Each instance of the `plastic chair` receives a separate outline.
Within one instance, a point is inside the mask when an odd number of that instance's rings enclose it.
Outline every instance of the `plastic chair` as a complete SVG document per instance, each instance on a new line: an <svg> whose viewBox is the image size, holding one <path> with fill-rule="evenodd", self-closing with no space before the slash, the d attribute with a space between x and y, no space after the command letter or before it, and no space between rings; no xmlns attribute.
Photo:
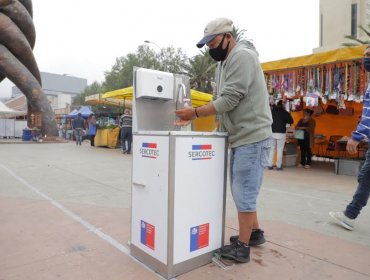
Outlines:
<svg viewBox="0 0 370 280"><path fill-rule="evenodd" d="M314 142L316 150L317 153L314 154L318 157L326 157L326 155L325 150L328 143L326 136L322 135L315 135L314 140Z"/></svg>

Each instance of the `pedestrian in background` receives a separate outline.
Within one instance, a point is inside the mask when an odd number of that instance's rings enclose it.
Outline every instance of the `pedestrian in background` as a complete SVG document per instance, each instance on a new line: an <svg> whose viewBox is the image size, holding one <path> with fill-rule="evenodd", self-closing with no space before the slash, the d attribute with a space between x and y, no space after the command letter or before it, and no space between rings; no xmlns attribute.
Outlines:
<svg viewBox="0 0 370 280"><path fill-rule="evenodd" d="M76 145L81 145L82 141L82 132L85 128L85 121L82 117L81 113L78 113L78 114L77 118L73 120L72 125L72 127L75 133L76 143Z"/></svg>
<svg viewBox="0 0 370 280"><path fill-rule="evenodd" d="M301 153L301 158L300 163L297 167L303 167L307 169L309 169L311 166L312 151L314 147L314 136L316 124L315 120L312 118L313 110L307 108L303 110L303 118L299 120L299 121L296 126L296 130L303 130L304 132L304 138L298 140L298 143L300 147Z"/></svg>
<svg viewBox="0 0 370 280"><path fill-rule="evenodd" d="M96 120L95 116L94 114L90 114L88 120L87 119L88 127L88 132L87 134L90 141L91 146L95 146L94 143L95 136L97 131Z"/></svg>
<svg viewBox="0 0 370 280"><path fill-rule="evenodd" d="M357 188L351 202L347 206L343 212L329 212L330 216L345 229L352 230L354 229L354 223L360 212L367 204L370 194L370 150L368 147L365 157L365 161L361 168L357 178L358 184ZM368 109L370 106L370 81L369 83L363 99L363 111L356 130L352 133L352 137L348 141L346 149L349 153L353 154L357 152L357 147L360 142L364 140L367 141L370 139L370 110ZM370 73L370 46L367 46L364 53L363 64L366 71Z"/></svg>
<svg viewBox="0 0 370 280"><path fill-rule="evenodd" d="M269 169L272 170L274 161L275 151L277 152L276 170L282 170L282 164L283 152L286 140L286 130L287 124L293 124L293 119L289 112L286 111L283 105L283 101L279 99L277 105L273 106L272 111L273 124L272 125L272 131L271 148L269 158Z"/></svg>
<svg viewBox="0 0 370 280"><path fill-rule="evenodd" d="M121 145L123 154L129 154L131 153L132 139L132 117L131 110L127 109L125 109L123 114L120 119L121 139ZM126 147L126 143L127 141L127 145Z"/></svg>

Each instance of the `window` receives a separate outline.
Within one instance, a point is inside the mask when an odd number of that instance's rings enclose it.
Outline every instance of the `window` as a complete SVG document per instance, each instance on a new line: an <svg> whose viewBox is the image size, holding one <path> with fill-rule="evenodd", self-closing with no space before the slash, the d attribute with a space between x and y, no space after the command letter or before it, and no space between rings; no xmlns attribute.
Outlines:
<svg viewBox="0 0 370 280"><path fill-rule="evenodd" d="M357 19L357 4L352 4L351 7L351 36L356 37L357 37L357 24L358 26Z"/></svg>

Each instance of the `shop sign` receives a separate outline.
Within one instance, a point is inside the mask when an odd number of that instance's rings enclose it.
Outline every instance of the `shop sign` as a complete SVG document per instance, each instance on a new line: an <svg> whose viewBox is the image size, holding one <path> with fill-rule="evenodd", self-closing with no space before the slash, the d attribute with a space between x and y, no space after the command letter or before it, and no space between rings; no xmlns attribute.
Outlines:
<svg viewBox="0 0 370 280"><path fill-rule="evenodd" d="M212 148L212 145L210 144L202 144L198 145L192 145L192 150L188 152L188 157L192 159L193 160L210 160L214 158L215 156L215 152Z"/></svg>

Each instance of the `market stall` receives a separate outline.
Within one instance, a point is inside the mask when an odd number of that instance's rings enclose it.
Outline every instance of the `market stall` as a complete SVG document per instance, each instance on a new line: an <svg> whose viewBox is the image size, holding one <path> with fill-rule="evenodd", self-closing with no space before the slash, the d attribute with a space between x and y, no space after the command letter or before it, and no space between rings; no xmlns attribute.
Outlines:
<svg viewBox="0 0 370 280"><path fill-rule="evenodd" d="M97 129L97 132L94 141L94 145L97 146L105 146L109 148L116 148L118 143L119 135L120 130L119 127L114 127L116 128Z"/></svg>
<svg viewBox="0 0 370 280"><path fill-rule="evenodd" d="M104 94L99 93L101 94L96 94L88 96L85 97L85 103L91 105L111 105L123 107L132 107L132 103L131 100L122 99L114 98L102 98L102 95Z"/></svg>
<svg viewBox="0 0 370 280"><path fill-rule="evenodd" d="M315 148L314 154L322 153L326 154L326 150L330 137L334 135L345 136L350 136L357 124L362 111L362 107L363 95L369 80L369 77L363 67L362 63L362 59L365 46L357 46L359 47L343 48L326 52L263 63L261 65L264 72L271 103L281 99L287 100L288 106L287 107L291 112L295 125L301 117L303 108L308 107L314 110L314 115L316 122L316 128L315 133L321 136ZM333 157L339 157L341 153L338 151Z"/></svg>

